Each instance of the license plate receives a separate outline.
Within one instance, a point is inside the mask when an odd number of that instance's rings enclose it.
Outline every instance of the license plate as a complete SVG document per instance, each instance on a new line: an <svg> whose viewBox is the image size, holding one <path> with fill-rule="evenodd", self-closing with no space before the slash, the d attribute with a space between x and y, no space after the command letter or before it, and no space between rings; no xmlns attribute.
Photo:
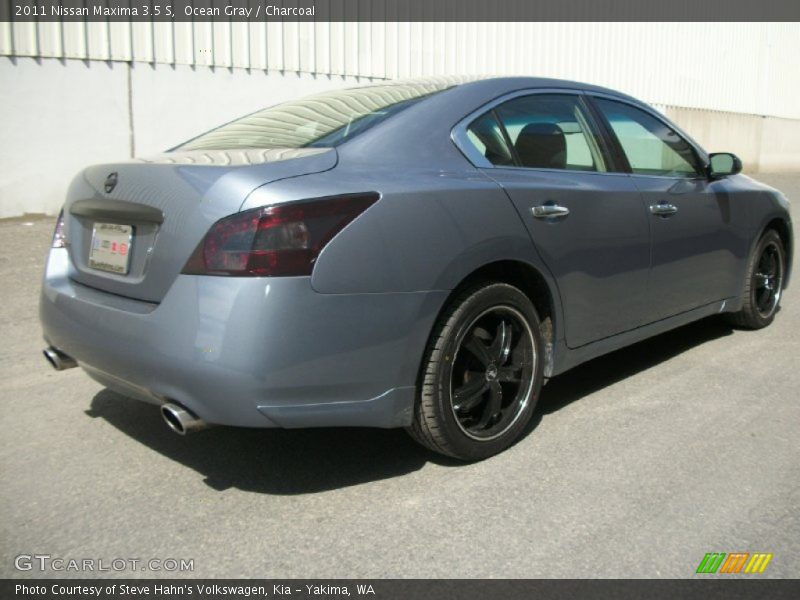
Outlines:
<svg viewBox="0 0 800 600"><path fill-rule="evenodd" d="M133 231L133 226L107 223L94 223L89 258L89 266L94 269L125 275L128 274Z"/></svg>

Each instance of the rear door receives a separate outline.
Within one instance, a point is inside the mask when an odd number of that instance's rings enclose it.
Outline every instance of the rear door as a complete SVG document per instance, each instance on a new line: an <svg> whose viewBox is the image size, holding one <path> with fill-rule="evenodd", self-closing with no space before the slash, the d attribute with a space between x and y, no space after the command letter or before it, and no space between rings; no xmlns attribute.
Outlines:
<svg viewBox="0 0 800 600"><path fill-rule="evenodd" d="M516 207L538 252L557 281L564 311L566 342L571 347L576 347L637 327L645 317L647 280L650 261L649 223L639 191L627 175L614 173L607 153L579 93L559 92L532 92L498 102L493 108L470 122L463 131L463 146L471 145L469 157L490 177L502 186Z"/></svg>
<svg viewBox="0 0 800 600"><path fill-rule="evenodd" d="M746 240L736 232L737 222L743 217L724 181L709 181L705 173L705 163L699 152L665 120L655 113L616 99L592 97L591 101L596 106L624 156L633 181L641 192L647 208L652 236L652 264L648 295L648 321L654 321L736 295L740 284L740 263Z"/></svg>

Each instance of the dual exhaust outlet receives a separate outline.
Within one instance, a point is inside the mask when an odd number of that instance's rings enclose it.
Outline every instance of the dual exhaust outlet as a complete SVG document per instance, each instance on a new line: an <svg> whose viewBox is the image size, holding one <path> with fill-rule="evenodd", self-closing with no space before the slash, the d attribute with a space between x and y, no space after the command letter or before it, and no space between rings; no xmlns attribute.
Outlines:
<svg viewBox="0 0 800 600"><path fill-rule="evenodd" d="M179 404L168 402L161 405L160 409L162 417L170 429L178 434L183 435L208 428L208 424L199 418L190 411ZM63 352L54 347L50 346L43 351L43 355L50 365L57 371L61 371L77 367L77 361Z"/></svg>

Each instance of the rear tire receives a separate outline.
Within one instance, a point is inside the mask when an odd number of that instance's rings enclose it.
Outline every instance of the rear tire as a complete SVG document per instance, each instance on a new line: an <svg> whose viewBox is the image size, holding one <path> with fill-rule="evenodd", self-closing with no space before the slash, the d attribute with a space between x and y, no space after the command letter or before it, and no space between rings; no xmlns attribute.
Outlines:
<svg viewBox="0 0 800 600"><path fill-rule="evenodd" d="M542 386L544 354L538 316L530 299L516 287L501 283L491 283L468 289L453 300L436 323L421 366L413 424L407 430L415 440L433 451L467 461L480 460L501 452L517 440L530 421Z"/></svg>
<svg viewBox="0 0 800 600"><path fill-rule="evenodd" d="M781 297L785 271L785 250L780 236L773 230L767 230L759 240L749 261L746 276L742 309L727 316L729 321L735 327L754 330L763 328L771 324L779 307Z"/></svg>

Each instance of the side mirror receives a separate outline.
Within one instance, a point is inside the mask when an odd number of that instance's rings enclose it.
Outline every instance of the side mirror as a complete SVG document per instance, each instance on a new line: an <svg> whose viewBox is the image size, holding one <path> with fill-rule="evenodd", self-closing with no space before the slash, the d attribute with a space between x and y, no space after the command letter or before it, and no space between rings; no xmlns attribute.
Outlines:
<svg viewBox="0 0 800 600"><path fill-rule="evenodd" d="M737 156L731 153L714 153L709 155L710 161L708 167L708 174L710 179L718 179L729 175L733 175L742 171L742 162Z"/></svg>

